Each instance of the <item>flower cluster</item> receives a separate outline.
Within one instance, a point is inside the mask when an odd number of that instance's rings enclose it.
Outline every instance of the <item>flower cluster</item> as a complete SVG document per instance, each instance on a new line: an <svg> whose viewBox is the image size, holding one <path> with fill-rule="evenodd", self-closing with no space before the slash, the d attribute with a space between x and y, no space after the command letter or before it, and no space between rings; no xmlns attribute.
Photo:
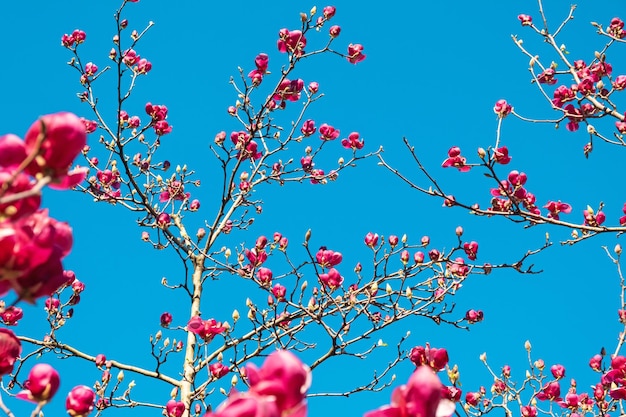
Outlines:
<svg viewBox="0 0 626 417"><path fill-rule="evenodd" d="M0 183L5 191L0 196L0 294L6 294L11 288L24 300L32 301L40 297L50 295L64 284L71 285L74 275L64 273L61 261L72 248L72 232L68 224L49 217L47 209L40 209L41 198L38 183L48 183L52 188L65 189L75 186L84 179L87 170L79 168L70 171L71 164L86 144L86 129L80 118L70 113L57 113L44 116L30 127L23 141L15 135L0 136Z"/></svg>

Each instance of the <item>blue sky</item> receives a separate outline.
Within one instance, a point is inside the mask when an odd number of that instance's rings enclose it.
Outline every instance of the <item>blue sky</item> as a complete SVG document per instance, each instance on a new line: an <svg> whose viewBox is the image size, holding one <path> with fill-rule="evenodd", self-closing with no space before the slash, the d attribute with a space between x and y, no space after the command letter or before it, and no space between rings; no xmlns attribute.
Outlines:
<svg viewBox="0 0 626 417"><path fill-rule="evenodd" d="M520 12L537 16L536 5L490 1L475 3L437 2L366 7L361 1L334 1L337 11L333 23L343 26L338 44L363 43L367 59L356 67L335 56L305 61L297 74L307 82L317 80L326 96L311 109L310 117L336 126L344 134L358 130L370 152L383 145L385 158L412 178L424 182L401 142L407 136L429 168L453 194L488 205L489 185L479 172L462 173L439 168L450 146L458 145L472 158L477 147L493 145L497 123L492 107L497 99L506 98L523 115L545 119L555 116L529 81L528 62L509 38L516 33L543 58L550 51L516 20ZM478 355L486 350L495 369L509 362L516 377L523 378L524 340L531 339L535 350L548 364L559 362L567 366L569 376L592 380L587 360L604 346L611 352L617 332L618 278L600 246L614 247L616 237L604 236L570 247L555 246L531 260L544 274L527 276L507 272L471 279L456 298L459 314L469 308L482 308L486 319L468 332L440 327L424 320L406 320L383 337L391 343L410 329L412 346L427 343L449 349L451 362L459 364L464 391L490 384L491 378L479 363ZM228 78L237 75L237 65L249 72L256 54L266 51L276 72L284 59L275 48L279 28L297 29L300 11L308 11L314 3L241 2L234 6L196 2L179 3L146 0L128 6L129 27L141 30L149 20L156 22L137 50L154 64L152 72L138 84L132 104L141 116L144 102L167 104L174 133L164 138L163 152L175 164L188 164L203 182L197 194L204 206L192 221L196 228L212 216L211 191L215 184L216 169L208 146L217 132L239 130L225 109L237 99ZM455 244L454 227L464 225L466 239L480 241L479 260L495 263L518 259L526 250L541 246L547 231L555 242L568 238L568 231L539 227L528 230L500 219L472 218L462 210L442 209L440 202L415 193L371 159L341 173L339 181L323 186L297 184L263 189L264 210L249 231L223 243L233 248L242 241L251 244L258 235L280 231L296 245L310 227L314 246L325 245L343 253L346 267L371 258L362 238L369 230L384 235L406 233L413 242L428 234L434 247L448 248ZM71 222L75 233L75 249L65 262L88 287L74 317L62 332L64 339L93 354L100 353L127 362L148 360L148 336L157 331L160 312L177 310L176 299L159 285L162 276L174 280L181 275L180 265L171 253L154 251L141 242L134 216L117 207L93 204L88 197L74 193L49 192L43 200L57 218ZM71 55L60 44L60 36L78 27L88 33L83 58L105 67L113 33L116 2L68 0L61 6L47 2L10 3L3 14L4 62L0 70L2 132L22 135L38 115L65 110L89 117L89 109L77 102L78 74L65 64ZM580 221L586 204L606 203L607 223L616 224L622 209L621 159L616 149L598 142L589 161L582 156L586 134L508 119L504 122L502 142L514 157L508 168L527 172L528 184L542 205L550 199L567 201L575 207L568 219ZM563 39L571 55L589 61L603 45L588 22L608 23L621 4L610 0L600 11L590 3L581 4ZM371 370L383 367L385 355L380 354L365 363L336 360L314 375L313 393L365 383ZM389 401L390 390L379 395L362 394L346 399L310 400L312 417L332 408L355 416ZM58 365L64 371L62 388L47 412L63 408L62 394L78 383L90 384L99 375L95 369L71 360ZM244 296L231 284L219 283L213 303L205 307L210 316L228 318L233 307L243 311ZM44 316L40 305L27 311L21 329L37 336ZM567 6L550 1L545 10L555 23L568 13ZM625 63L616 52L608 57L617 75ZM398 368L398 382L405 380L411 369L407 363ZM103 81L101 92L103 106L112 99ZM348 155L336 142L336 153L329 160ZM161 402L166 403L169 390L164 389Z"/></svg>

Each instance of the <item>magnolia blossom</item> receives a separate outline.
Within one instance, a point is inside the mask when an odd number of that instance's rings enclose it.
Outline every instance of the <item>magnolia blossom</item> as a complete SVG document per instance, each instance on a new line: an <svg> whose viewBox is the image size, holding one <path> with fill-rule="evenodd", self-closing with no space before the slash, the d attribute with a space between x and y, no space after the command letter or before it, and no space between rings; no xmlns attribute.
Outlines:
<svg viewBox="0 0 626 417"><path fill-rule="evenodd" d="M54 183L61 185L57 188L69 188L77 184L84 179L86 171L76 172L68 172L71 165L76 157L82 150L86 143L86 132L84 123L75 114L62 112L43 116L28 129L24 139L25 152L29 155L33 154L38 155L26 169L29 174L35 176L42 175L49 176Z"/></svg>
<svg viewBox="0 0 626 417"><path fill-rule="evenodd" d="M408 383L397 388L392 392L391 404L365 414L364 417L444 417L451 416L454 412L454 403L442 397L443 386L438 378L431 368L424 366L420 366L412 375L409 379Z"/></svg>
<svg viewBox="0 0 626 417"><path fill-rule="evenodd" d="M17 394L18 398L37 403L50 401L49 400L54 396L58 389L60 384L60 377L58 372L50 365L41 363L34 366L29 373L27 380L24 385L25 389Z"/></svg>
<svg viewBox="0 0 626 417"><path fill-rule="evenodd" d="M437 372L445 368L449 360L447 350L443 348L431 348L428 342L425 347L419 346L412 348L409 354L409 359L418 367L425 365L428 366Z"/></svg>
<svg viewBox="0 0 626 417"><path fill-rule="evenodd" d="M0 376L12 373L16 359L20 356L22 349L20 341L11 330L4 328L0 328Z"/></svg>
<svg viewBox="0 0 626 417"><path fill-rule="evenodd" d="M83 385L72 388L66 399L66 410L71 417L84 417L91 413L94 407L95 395L91 388Z"/></svg>
<svg viewBox="0 0 626 417"><path fill-rule="evenodd" d="M167 417L181 417L183 414L185 410L185 406L183 402L171 399L167 402L166 406L165 413Z"/></svg>

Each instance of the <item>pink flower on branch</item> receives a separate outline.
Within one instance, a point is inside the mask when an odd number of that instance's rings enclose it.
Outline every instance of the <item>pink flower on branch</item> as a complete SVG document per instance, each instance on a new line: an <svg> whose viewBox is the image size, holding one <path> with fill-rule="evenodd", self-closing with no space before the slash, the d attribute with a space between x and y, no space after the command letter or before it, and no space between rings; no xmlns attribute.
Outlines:
<svg viewBox="0 0 626 417"><path fill-rule="evenodd" d="M320 126L319 130L320 134L320 138L325 141L334 140L338 138L340 134L340 131L329 125L325 123Z"/></svg>
<svg viewBox="0 0 626 417"><path fill-rule="evenodd" d="M51 366L47 364L41 363L34 366L29 373L28 378L24 385L25 389L17 394L18 398L37 403L50 401L49 400L54 396L58 389L60 384L60 380L59 373Z"/></svg>
<svg viewBox="0 0 626 417"><path fill-rule="evenodd" d="M359 44L349 44L348 49L348 54L347 58L350 63L356 64L362 61L366 58L366 55L362 53L363 49L364 49L363 45Z"/></svg>
<svg viewBox="0 0 626 417"><path fill-rule="evenodd" d="M538 75L537 78L538 82L542 84L552 85L556 84L557 80L558 79L554 78L555 74L555 70L552 68L547 68Z"/></svg>
<svg viewBox="0 0 626 417"><path fill-rule="evenodd" d="M504 165L508 164L511 160L511 158L509 155L507 146L503 146L498 148L494 149L493 154L493 159L498 163Z"/></svg>
<svg viewBox="0 0 626 417"><path fill-rule="evenodd" d="M549 212L548 217L559 221L559 214L562 213L569 214L572 209L570 205L566 203L562 203L560 200L556 202L550 201L544 206Z"/></svg>
<svg viewBox="0 0 626 417"><path fill-rule="evenodd" d="M359 150L363 148L364 144L364 140L359 140L360 137L358 132L352 132L348 137L347 139L343 139L341 142L343 147L347 149Z"/></svg>
<svg viewBox="0 0 626 417"><path fill-rule="evenodd" d="M82 150L86 144L86 133L85 126L79 117L71 113L62 112L43 116L28 129L24 139L26 153L38 155L27 168L27 172L34 176L43 175L50 176L55 183L62 184L68 179L69 175L68 171L75 158ZM74 185L83 180L84 175Z"/></svg>
<svg viewBox="0 0 626 417"><path fill-rule="evenodd" d="M187 324L187 330L199 336L207 342L209 342L217 335L223 333L226 329L221 322L218 322L214 319L202 320L200 316L193 316Z"/></svg>
<svg viewBox="0 0 626 417"><path fill-rule="evenodd" d="M583 211L584 219L584 224L590 226L597 227L604 223L606 219L606 215L601 210L596 213L594 211L589 205L586 210Z"/></svg>
<svg viewBox="0 0 626 417"><path fill-rule="evenodd" d="M334 268L330 268L327 273L320 274L319 277L320 281L323 285L331 290L331 291L341 286L343 282L343 278L339 272Z"/></svg>
<svg viewBox="0 0 626 417"><path fill-rule="evenodd" d="M476 260L478 249L478 243L474 241L468 243L464 243L463 248L466 254L470 260Z"/></svg>
<svg viewBox="0 0 626 417"><path fill-rule="evenodd" d="M316 254L316 260L319 265L324 268L330 268L335 266L342 262L342 253L330 250L325 247L321 247Z"/></svg>
<svg viewBox="0 0 626 417"><path fill-rule="evenodd" d="M530 15L524 14L520 14L519 16L518 14L518 19L521 22L522 26L528 26L532 25L532 18Z"/></svg>
<svg viewBox="0 0 626 417"><path fill-rule="evenodd" d="M446 168L449 167L453 167L457 168L460 172L466 172L470 170L471 166L466 165L466 158L461 156L461 151L459 147L455 146L450 148L448 152L448 158L445 159L442 164L442 167Z"/></svg>
<svg viewBox="0 0 626 417"><path fill-rule="evenodd" d="M166 403L165 412L166 417L181 417L183 414L185 410L185 406L183 402L179 401L175 401L173 398Z"/></svg>
<svg viewBox="0 0 626 417"><path fill-rule="evenodd" d="M281 29L279 32L279 39L277 43L279 51L283 53L292 53L294 56L299 57L305 53L304 49L306 45L307 41L303 34L301 30L296 30L290 31L286 29Z"/></svg>
<svg viewBox="0 0 626 417"><path fill-rule="evenodd" d="M607 33L612 36L616 38L621 39L625 37L626 36L626 32L624 30L624 23L620 18L616 17L611 20L610 24L607 28Z"/></svg>
<svg viewBox="0 0 626 417"><path fill-rule="evenodd" d="M21 343L19 340L11 330L4 328L0 328L0 376L10 374L13 370L15 362L20 355L22 350Z"/></svg>
<svg viewBox="0 0 626 417"><path fill-rule="evenodd" d="M499 118L503 118L507 116L511 113L513 108L512 107L506 100L502 99L499 99L495 104L493 109L496 114L497 114Z"/></svg>
<svg viewBox="0 0 626 417"><path fill-rule="evenodd" d="M397 388L392 392L391 403L376 410L365 413L364 417L445 417L454 414L454 403L442 397L443 387L439 379L430 367L425 366L421 366L410 377L408 383Z"/></svg>
<svg viewBox="0 0 626 417"><path fill-rule="evenodd" d="M425 365L429 366L433 371L438 372L444 369L448 363L449 360L447 350L443 348L431 348L427 342L425 347L419 346L412 348L409 354L410 360L418 367Z"/></svg>
<svg viewBox="0 0 626 417"><path fill-rule="evenodd" d="M301 130L302 134L306 137L313 135L316 131L318 129L316 129L314 120L309 119L302 123L303 124L301 128Z"/></svg>
<svg viewBox="0 0 626 417"><path fill-rule="evenodd" d="M95 395L91 388L81 385L73 388L68 395L66 399L66 410L71 417L86 417L93 410L95 403Z"/></svg>

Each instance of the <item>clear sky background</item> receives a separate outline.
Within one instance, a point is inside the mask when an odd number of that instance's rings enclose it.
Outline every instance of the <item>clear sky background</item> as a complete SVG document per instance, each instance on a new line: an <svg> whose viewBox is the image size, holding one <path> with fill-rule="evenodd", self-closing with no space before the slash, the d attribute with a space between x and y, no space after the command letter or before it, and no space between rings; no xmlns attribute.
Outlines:
<svg viewBox="0 0 626 417"><path fill-rule="evenodd" d="M464 392L493 382L477 358L485 350L493 367L511 364L514 378L524 378L524 341L530 339L538 358L567 366L567 376L591 383L596 381L586 362L604 346L612 353L618 331L619 281L601 246L614 247L616 237L599 237L572 247L561 247L557 241L567 239L568 231L542 227L528 230L500 219L473 218L460 209L443 209L440 202L415 193L371 159L341 173L338 181L321 187L306 183L264 188L256 195L264 200L264 210L248 233L235 235L223 245L252 244L258 235L281 231L296 247L311 227L313 247L324 245L344 253L344 276L358 260L365 264L372 257L362 238L369 231L385 235L406 233L412 243L429 234L433 247L448 248L455 244L455 226L464 225L466 239L480 242L479 261L495 263L517 260L526 250L540 247L547 231L556 245L530 261L545 273L528 277L507 271L469 280L456 298L459 316L469 308L482 309L486 319L468 332L440 327L426 320L406 320L382 337L391 344L409 329L412 334L408 344L447 347L452 363L459 363ZM355 66L335 56L307 60L296 74L307 82L317 80L326 96L312 107L309 117L341 129L343 136L358 130L370 152L383 145L385 158L415 180L425 184L401 142L407 136L427 165L453 195L488 205L490 185L479 171L464 173L439 168L450 146L457 145L472 159L477 147L494 145L497 120L491 108L497 99L506 98L520 114L543 119L555 116L529 80L528 61L511 42L510 34L517 34L544 59L551 59L545 44L517 21L519 12L539 18L534 2L388 2L367 7L362 1L340 0L332 23L343 27L337 45L362 42L367 59ZM132 105L144 120L144 102L167 104L173 133L163 138L162 156L196 170L203 186L193 193L204 207L191 218L191 231L213 216L212 193L219 179L209 147L216 132L240 129L225 111L238 98L228 81L240 65L246 73L253 68L256 53L270 54L270 70L277 71L286 58L275 49L279 28L299 28L299 13L316 4L305 2L174 2L144 0L127 8L130 29L140 30L151 20L156 23L136 50L154 64L151 73L139 82ZM157 331L161 312L172 311L175 325L184 325L188 319L177 303L177 296L160 286L161 276L173 280L181 276L180 265L172 253L155 251L142 242L133 216L120 207L96 204L78 193L48 192L43 200L55 217L72 223L76 245L65 264L88 286L72 320L60 333L60 339L93 354L101 353L124 362L150 363L148 337ZM61 35L79 27L88 34L82 58L105 67L113 36L116 1L67 0L62 4L39 1L6 3L0 28L4 39L4 61L0 69L0 110L1 132L22 135L38 115L67 110L89 118L91 111L74 96L81 90L77 72L64 64L72 57L60 44ZM500 174L515 168L528 174L527 188L536 194L541 206L551 199L571 203L574 211L564 219L582 222L582 209L605 201L608 224L617 225L624 199L623 170L619 149L598 142L589 161L582 154L587 134L509 119L504 122L502 144L507 145L514 160ZM589 62L604 43L588 22L607 24L621 9L621 1L606 1L601 9L593 2L583 2L561 39L573 58ZM384 368L386 355L378 354L366 362L334 360L315 372L312 392L343 391L367 382L373 370ZM389 401L390 389L379 395L367 393L344 399L310 400L311 417L331 412L358 416ZM91 385L100 372L75 360L57 364L62 371L62 388L45 412L61 414L65 393L77 383ZM220 283L202 315L228 321L233 307L245 312L245 295L228 283ZM44 315L41 303L27 310L18 331L42 337ZM568 14L567 4L547 0L546 11L554 27ZM138 394L153 391L151 399L165 404L170 389L138 385ZM626 71L622 50L608 55L616 75ZM405 381L413 367L407 362L397 369L398 383ZM99 89L103 106L113 97L105 79ZM337 143L329 161L350 154ZM327 36L309 37L310 45L321 45ZM8 400L19 411L18 400ZM89 138L95 148L97 135Z"/></svg>

